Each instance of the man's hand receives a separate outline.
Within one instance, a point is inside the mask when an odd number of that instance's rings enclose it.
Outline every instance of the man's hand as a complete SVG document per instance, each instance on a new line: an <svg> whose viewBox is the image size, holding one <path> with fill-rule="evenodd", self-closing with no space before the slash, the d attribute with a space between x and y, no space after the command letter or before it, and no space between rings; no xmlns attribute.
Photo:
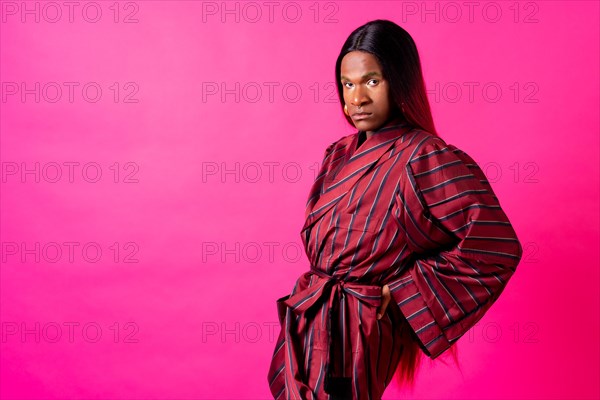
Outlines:
<svg viewBox="0 0 600 400"><path fill-rule="evenodd" d="M378 320L382 318L391 299L391 293L389 288L387 284L382 287L382 302L377 312L377 318Z"/></svg>

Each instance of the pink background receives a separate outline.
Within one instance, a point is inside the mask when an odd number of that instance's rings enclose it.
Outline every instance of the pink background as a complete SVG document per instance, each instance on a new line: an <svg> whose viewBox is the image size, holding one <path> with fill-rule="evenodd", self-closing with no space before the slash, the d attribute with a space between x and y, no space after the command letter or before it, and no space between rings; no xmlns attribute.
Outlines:
<svg viewBox="0 0 600 400"><path fill-rule="evenodd" d="M384 18L397 22L414 37L420 52L435 122L442 138L470 154L485 171L525 247L523 259L505 292L480 323L458 342L462 370L439 362L425 363L413 392L390 386L383 398L485 398L536 399L597 398L599 394L599 186L599 7L596 1L478 2L470 16L465 2L279 2L270 17L268 3L178 1L81 2L70 23L68 6L56 1L61 15L43 2L1 2L0 50L1 112L1 325L0 398L205 399L270 399L266 375L278 331L275 300L290 292L298 276L309 268L299 236L307 194L326 145L353 131L342 118L332 85L336 57L349 32L371 19ZM75 85L70 99L68 81Z"/></svg>

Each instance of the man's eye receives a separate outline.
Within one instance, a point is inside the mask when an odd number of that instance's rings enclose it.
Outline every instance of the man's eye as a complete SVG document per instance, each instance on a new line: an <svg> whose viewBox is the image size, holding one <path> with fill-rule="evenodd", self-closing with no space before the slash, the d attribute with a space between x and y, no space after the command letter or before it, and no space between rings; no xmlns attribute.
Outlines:
<svg viewBox="0 0 600 400"><path fill-rule="evenodd" d="M347 85L352 85L352 83L348 82L346 82L342 84L346 87L352 87Z"/></svg>
<svg viewBox="0 0 600 400"><path fill-rule="evenodd" d="M369 82L370 83L374 82L375 85L376 83L377 85L378 81L377 79L373 79L369 80Z"/></svg>

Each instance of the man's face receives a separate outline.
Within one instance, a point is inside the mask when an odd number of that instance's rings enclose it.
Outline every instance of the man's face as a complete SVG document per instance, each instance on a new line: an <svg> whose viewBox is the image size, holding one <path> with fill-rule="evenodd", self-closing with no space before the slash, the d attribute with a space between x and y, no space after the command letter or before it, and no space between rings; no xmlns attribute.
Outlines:
<svg viewBox="0 0 600 400"><path fill-rule="evenodd" d="M343 97L351 118L356 128L368 133L381 127L388 118L390 114L389 87L387 82L384 78L381 68L375 56L369 53L361 51L351 51L344 56L341 63L340 79L343 89Z"/></svg>

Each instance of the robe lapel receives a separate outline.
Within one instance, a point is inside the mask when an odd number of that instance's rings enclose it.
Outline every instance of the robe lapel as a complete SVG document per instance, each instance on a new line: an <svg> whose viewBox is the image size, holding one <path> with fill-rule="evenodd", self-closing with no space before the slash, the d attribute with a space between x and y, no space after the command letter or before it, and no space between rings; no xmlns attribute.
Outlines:
<svg viewBox="0 0 600 400"><path fill-rule="evenodd" d="M357 152L356 148L358 137L358 133L350 136L346 147L344 156L339 156L339 161L332 165L327 175L310 191L314 197L308 202L305 213L305 223L302 228L302 232L310 227L332 207L347 195L362 177L373 168L382 157L410 128L405 123L393 126L382 128L363 143ZM313 194L320 192L318 197Z"/></svg>

